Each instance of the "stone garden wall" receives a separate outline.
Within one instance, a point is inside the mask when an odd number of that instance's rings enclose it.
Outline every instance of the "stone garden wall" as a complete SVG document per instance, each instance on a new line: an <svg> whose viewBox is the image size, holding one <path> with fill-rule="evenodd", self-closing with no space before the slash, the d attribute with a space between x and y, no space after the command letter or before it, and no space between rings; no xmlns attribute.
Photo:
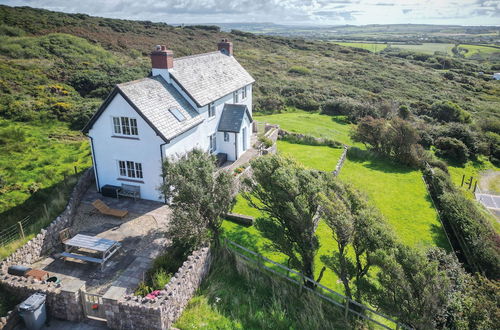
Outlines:
<svg viewBox="0 0 500 330"><path fill-rule="evenodd" d="M103 301L108 327L115 329L169 329L182 313L188 302L194 295L204 278L208 273L211 262L211 253L209 248L203 248L194 252L183 264L165 287L156 298L152 299L131 295L120 296L120 291L112 287L107 292L117 292L116 296L105 294Z"/></svg>
<svg viewBox="0 0 500 330"><path fill-rule="evenodd" d="M65 210L45 229L43 229L32 239L0 263L0 275L7 272L8 265L23 265L28 266L36 261L43 255L50 253L53 249L61 244L59 237L59 232L65 228L71 226L75 213L82 197L94 180L94 175L93 168L89 168L82 175L75 186Z"/></svg>

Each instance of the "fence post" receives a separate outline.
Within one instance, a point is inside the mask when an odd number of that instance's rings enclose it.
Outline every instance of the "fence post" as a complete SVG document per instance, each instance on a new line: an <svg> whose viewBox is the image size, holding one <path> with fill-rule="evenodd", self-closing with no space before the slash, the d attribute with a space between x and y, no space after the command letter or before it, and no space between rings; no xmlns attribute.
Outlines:
<svg viewBox="0 0 500 330"><path fill-rule="evenodd" d="M77 167L75 164L74 168L75 176L78 172Z"/></svg>
<svg viewBox="0 0 500 330"><path fill-rule="evenodd" d="M47 219L49 219L49 215L46 203L43 204L44 210L44 212Z"/></svg>
<svg viewBox="0 0 500 330"><path fill-rule="evenodd" d="M346 296L345 302L345 306L344 317L347 321L349 310L349 302L350 302L348 298Z"/></svg>
<svg viewBox="0 0 500 330"><path fill-rule="evenodd" d="M20 231L20 235L23 240L25 237L24 231L23 228L22 223L19 221L18 223Z"/></svg>

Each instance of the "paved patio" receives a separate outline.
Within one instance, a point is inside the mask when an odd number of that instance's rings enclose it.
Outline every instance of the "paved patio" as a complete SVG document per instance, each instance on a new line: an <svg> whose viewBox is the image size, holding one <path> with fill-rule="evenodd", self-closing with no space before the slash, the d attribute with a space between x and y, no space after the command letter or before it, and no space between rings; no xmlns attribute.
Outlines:
<svg viewBox="0 0 500 330"><path fill-rule="evenodd" d="M103 294L112 286L123 288L129 293L135 290L139 282L143 280L146 272L151 266L154 259L161 254L170 243L165 234L168 227L170 211L169 206L158 202L125 198L116 199L104 197L97 192L95 186L88 189L80 205L71 230L71 235L82 234L100 237L120 242L122 246L120 250L107 261L102 272L98 264L83 262L71 259L64 261L56 253L32 265L32 267L48 271L51 276L57 276L61 281L66 282L76 279L86 281L86 291L92 293ZM100 199L113 208L128 209L129 213L125 218L120 219L100 214L90 203L96 199ZM61 250L56 252L62 252L63 247L61 244Z"/></svg>

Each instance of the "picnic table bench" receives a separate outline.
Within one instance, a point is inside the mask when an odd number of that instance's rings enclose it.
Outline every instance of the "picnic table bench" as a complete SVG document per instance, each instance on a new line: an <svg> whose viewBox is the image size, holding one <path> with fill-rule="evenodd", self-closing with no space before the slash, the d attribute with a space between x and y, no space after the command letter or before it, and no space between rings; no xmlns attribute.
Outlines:
<svg viewBox="0 0 500 330"><path fill-rule="evenodd" d="M84 261L96 263L100 264L102 270L106 261L120 249L121 245L120 243L116 241L98 237L85 235L81 234L77 234L76 236L64 242L65 250L61 255L64 258L71 258ZM101 256L101 258L94 257L79 253L72 253L72 250L80 250L83 249L95 252Z"/></svg>

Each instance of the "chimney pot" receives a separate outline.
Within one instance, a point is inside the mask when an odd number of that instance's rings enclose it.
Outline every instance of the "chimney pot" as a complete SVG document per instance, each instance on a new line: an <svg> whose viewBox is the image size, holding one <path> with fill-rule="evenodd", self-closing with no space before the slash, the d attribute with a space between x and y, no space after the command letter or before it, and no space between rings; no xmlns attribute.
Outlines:
<svg viewBox="0 0 500 330"><path fill-rule="evenodd" d="M166 50L166 45L161 45L161 49L162 51L166 51L167 49Z"/></svg>
<svg viewBox="0 0 500 330"><path fill-rule="evenodd" d="M222 53L226 55L231 56L233 55L233 46L232 42L228 41L228 39L226 38L222 38L220 42L216 45L218 45L218 50Z"/></svg>

